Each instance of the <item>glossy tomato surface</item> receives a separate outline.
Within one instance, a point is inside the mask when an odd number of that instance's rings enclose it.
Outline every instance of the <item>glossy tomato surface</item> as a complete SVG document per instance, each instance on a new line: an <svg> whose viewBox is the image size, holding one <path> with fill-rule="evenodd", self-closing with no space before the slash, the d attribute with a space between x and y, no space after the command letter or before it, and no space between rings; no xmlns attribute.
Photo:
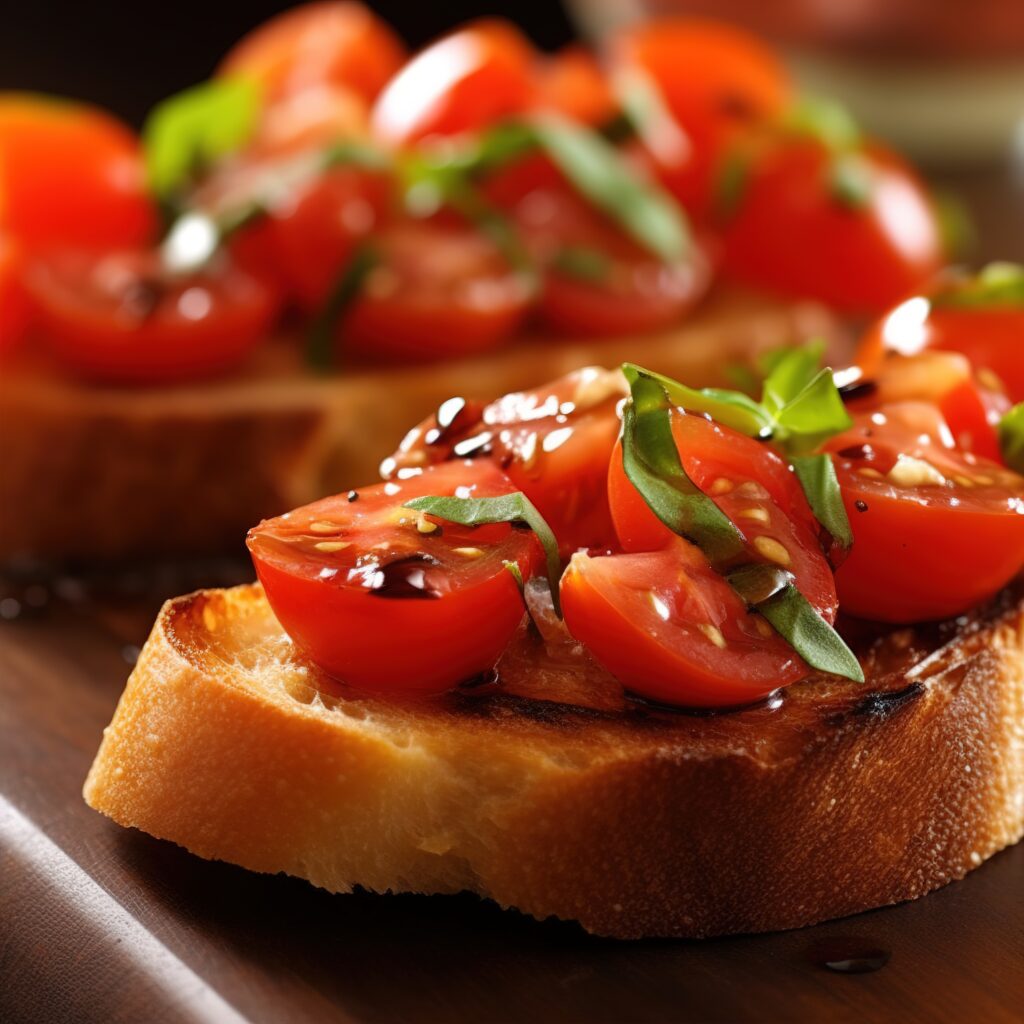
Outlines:
<svg viewBox="0 0 1024 1024"><path fill-rule="evenodd" d="M855 540L852 551L835 575L842 609L849 614L888 622L909 623L958 615L991 596L1018 573L1024 561L1024 479L993 462L954 450L952 436L935 406L903 402L857 416L854 428L828 442Z"/></svg>
<svg viewBox="0 0 1024 1024"><path fill-rule="evenodd" d="M372 123L375 136L388 144L407 145L434 136L450 136L479 131L503 119L525 112L535 101L534 73L537 55L529 42L511 23L491 18L472 23L430 45L408 62L382 92L373 110Z"/></svg>
<svg viewBox="0 0 1024 1024"><path fill-rule="evenodd" d="M128 384L160 384L214 375L237 367L268 334L279 308L279 297L272 287L223 258L208 269L181 277L169 276L161 269L158 254L149 250L102 254L83 252L60 253L36 264L27 277L43 338L65 367L88 379Z"/></svg>
<svg viewBox="0 0 1024 1024"><path fill-rule="evenodd" d="M910 356L928 349L963 353L982 376L994 374L1014 404L1024 399L1024 306L1013 303L960 306L940 303L922 295L909 299L887 314L871 328L858 349L857 362L871 372L886 351Z"/></svg>
<svg viewBox="0 0 1024 1024"><path fill-rule="evenodd" d="M679 17L653 20L614 38L610 52L620 77L639 76L658 91L678 131L668 130L673 126L651 126L654 133L646 142L662 179L692 215L703 218L709 214L720 161L730 143L760 121L779 114L791 98L791 83L783 66L773 52L758 39L737 28L714 21Z"/></svg>
<svg viewBox="0 0 1024 1024"><path fill-rule="evenodd" d="M733 279L791 296L817 299L846 312L877 313L912 293L937 272L944 258L939 226L927 193L908 166L892 154L877 147L840 158L815 140L796 139L781 142L754 158L733 209L723 227L723 273ZM852 161L858 183L856 193L843 191L841 160Z"/></svg>
<svg viewBox="0 0 1024 1024"><path fill-rule="evenodd" d="M157 216L148 194L139 142L127 126L108 114L84 104L31 94L0 93L0 229L12 235L25 247L36 250L58 245L86 246L96 248L141 245L150 240L156 229Z"/></svg>
<svg viewBox="0 0 1024 1024"><path fill-rule="evenodd" d="M518 585L505 563L515 563L525 580L541 562L540 545L532 533L501 524L468 529L402 508L404 502L421 495L492 497L516 490L496 465L458 461L429 468L407 480L388 482L322 500L261 524L249 532L248 547L274 612L297 646L329 674L360 689L390 695L438 693L491 669L525 613Z"/></svg>
<svg viewBox="0 0 1024 1024"><path fill-rule="evenodd" d="M788 644L758 615L751 612L720 575L713 571L699 550L677 537L659 551L594 557L575 554L561 582L561 599L567 628L626 688L646 698L674 705L720 707L750 703L807 675L809 670Z"/></svg>
<svg viewBox="0 0 1024 1024"><path fill-rule="evenodd" d="M404 45L393 30L364 5L353 0L324 0L298 6L273 18L247 35L230 50L218 70L219 74L246 77L261 83L266 98L273 100L323 86L342 86L354 90L368 101L372 100L401 66L406 56Z"/></svg>
<svg viewBox="0 0 1024 1024"><path fill-rule="evenodd" d="M765 445L700 416L672 412L672 428L681 462L691 480L729 517L743 535L751 560L776 564L793 573L798 588L827 621L834 621L838 605L833 575L819 542L819 529L798 482L788 465ZM674 535L658 520L625 475L620 442L612 456L608 481L611 512L620 543L625 551L651 551L674 542Z"/></svg>
<svg viewBox="0 0 1024 1024"><path fill-rule="evenodd" d="M511 267L502 252L478 231L467 227L450 227L424 222L406 221L386 228L372 239L377 263L367 276L361 296L340 324L340 343L345 350L380 359L422 361L471 354L495 347L513 334L526 316L532 294L529 281Z"/></svg>

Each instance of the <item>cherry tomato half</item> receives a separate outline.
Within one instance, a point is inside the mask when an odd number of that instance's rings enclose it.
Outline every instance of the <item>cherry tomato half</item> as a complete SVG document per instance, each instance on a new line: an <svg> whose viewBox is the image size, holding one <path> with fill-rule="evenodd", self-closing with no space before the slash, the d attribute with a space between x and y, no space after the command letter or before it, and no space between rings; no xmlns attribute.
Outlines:
<svg viewBox="0 0 1024 1024"><path fill-rule="evenodd" d="M877 147L839 157L815 140L785 140L757 156L742 187L736 206L723 229L723 274L746 283L795 296L817 299L846 312L878 312L905 297L936 273L944 259L940 230L928 196L910 169L892 154ZM857 176L855 190L840 183L844 173Z"/></svg>
<svg viewBox="0 0 1024 1024"><path fill-rule="evenodd" d="M23 265L20 251L14 241L0 233L0 357L13 350L22 339L29 321L29 307L28 298L23 285Z"/></svg>
<svg viewBox="0 0 1024 1024"><path fill-rule="evenodd" d="M409 221L386 228L372 239L379 263L369 273L362 294L338 328L344 349L385 359L428 360L470 354L492 348L515 332L528 310L531 293L529 282L512 269L497 247L476 230Z"/></svg>
<svg viewBox="0 0 1024 1024"><path fill-rule="evenodd" d="M624 77L639 75L658 90L682 137L666 130L646 141L662 180L691 214L700 218L707 214L713 197L715 175L719 161L732 140L760 120L779 114L790 98L791 86L787 73L774 53L755 37L735 27L703 19L678 17L658 19L628 30L613 40L611 50L614 68Z"/></svg>
<svg viewBox="0 0 1024 1024"><path fill-rule="evenodd" d="M275 290L224 258L207 270L177 279L161 271L158 254L148 250L111 253L99 257L85 252L60 253L32 267L27 278L43 337L65 366L83 377L116 383L167 383L217 374L237 366L267 336L280 306Z"/></svg>
<svg viewBox="0 0 1024 1024"><path fill-rule="evenodd" d="M678 538L659 551L591 557L581 553L574 555L561 583L561 600L567 629L628 689L644 697L674 705L722 707L750 703L809 674L807 666L761 616L751 612L721 576L714 572L698 549Z"/></svg>
<svg viewBox="0 0 1024 1024"><path fill-rule="evenodd" d="M409 432L396 453L381 465L384 478L406 478L426 465L461 457L489 459L497 464L537 507L557 538L564 558L580 548L606 548L614 542L606 488L608 462L619 431L617 404L626 393L625 381L620 372L587 366L534 391L509 394L490 404L455 397L442 404L437 413Z"/></svg>
<svg viewBox="0 0 1024 1024"><path fill-rule="evenodd" d="M232 48L218 69L218 74L245 77L261 82L267 99L274 100L320 86L345 86L371 102L406 60L406 48L391 28L362 4L351 0L325 0L305 4L282 13L255 29Z"/></svg>
<svg viewBox="0 0 1024 1024"><path fill-rule="evenodd" d="M886 350L909 355L928 349L959 352L967 356L980 375L994 374L1005 388L1012 403L1024 401L1024 360L1020 357L1024 349L1024 303L979 300L965 305L942 301L941 286L932 297L922 295L909 299L884 316L866 335L857 353L857 363L870 373Z"/></svg>
<svg viewBox="0 0 1024 1024"><path fill-rule="evenodd" d="M407 145L434 135L447 136L482 130L500 119L521 113L530 108L535 98L534 67L537 56L530 42L510 23L495 19L477 21L427 47L406 64L380 95L372 114L372 127L377 138L392 145Z"/></svg>
<svg viewBox="0 0 1024 1024"><path fill-rule="evenodd" d="M856 416L854 428L828 442L855 539L851 554L835 574L842 609L852 615L889 622L906 623L956 616L989 597L1015 576L1024 564L1024 479L990 461L956 451L949 430L935 406L904 402Z"/></svg>
<svg viewBox="0 0 1024 1024"><path fill-rule="evenodd" d="M403 503L422 495L489 497L514 492L512 483L493 464L458 461L429 468L409 480L380 484L318 501L251 529L247 543L272 609L297 646L328 673L358 688L391 695L437 693L492 668L524 614L523 599L506 563L515 563L525 580L541 563L540 545L532 533L501 524L468 529L402 508Z"/></svg>
<svg viewBox="0 0 1024 1024"><path fill-rule="evenodd" d="M142 245L150 240L156 228L156 212L146 192L145 174L138 141L128 127L101 110L79 103L30 94L0 93L0 227L32 250L61 245L99 248Z"/></svg>

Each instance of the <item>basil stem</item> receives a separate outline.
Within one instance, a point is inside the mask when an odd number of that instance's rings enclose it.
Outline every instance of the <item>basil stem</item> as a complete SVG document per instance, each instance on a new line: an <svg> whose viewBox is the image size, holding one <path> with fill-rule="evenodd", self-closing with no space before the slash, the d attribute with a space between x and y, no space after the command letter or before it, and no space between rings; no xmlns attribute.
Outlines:
<svg viewBox="0 0 1024 1024"><path fill-rule="evenodd" d="M370 245L364 243L356 248L348 262L340 274L323 307L309 328L306 341L306 361L311 368L320 372L326 372L334 366L335 335L339 322L358 297L368 275L378 263L377 254Z"/></svg>
<svg viewBox="0 0 1024 1024"><path fill-rule="evenodd" d="M559 591L561 567L557 541L549 526L536 508L521 491L510 494L484 498L467 498L428 496L413 499L405 504L406 508L428 513L446 521L469 527L499 523L523 523L532 530L541 543L545 556L548 582L555 612L561 618Z"/></svg>

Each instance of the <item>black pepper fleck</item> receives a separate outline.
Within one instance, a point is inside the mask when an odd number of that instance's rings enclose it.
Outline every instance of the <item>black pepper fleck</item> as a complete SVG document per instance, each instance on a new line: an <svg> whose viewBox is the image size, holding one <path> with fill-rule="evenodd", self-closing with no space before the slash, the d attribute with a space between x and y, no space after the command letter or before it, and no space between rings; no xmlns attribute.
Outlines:
<svg viewBox="0 0 1024 1024"><path fill-rule="evenodd" d="M354 490L350 490L347 495L347 499L350 503L358 500L359 496L358 491Z"/></svg>
<svg viewBox="0 0 1024 1024"><path fill-rule="evenodd" d="M866 502L858 499L855 503L855 508L860 512L865 512L868 510L868 506Z"/></svg>

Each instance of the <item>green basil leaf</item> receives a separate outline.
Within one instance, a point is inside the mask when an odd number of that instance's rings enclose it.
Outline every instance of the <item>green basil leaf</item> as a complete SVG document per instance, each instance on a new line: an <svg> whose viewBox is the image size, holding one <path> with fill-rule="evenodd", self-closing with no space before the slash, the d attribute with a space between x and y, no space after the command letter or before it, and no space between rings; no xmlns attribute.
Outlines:
<svg viewBox="0 0 1024 1024"><path fill-rule="evenodd" d="M738 152L733 152L728 154L722 162L715 181L713 202L716 210L721 217L727 219L733 216L740 207L748 186L751 170L750 161L746 155Z"/></svg>
<svg viewBox="0 0 1024 1024"><path fill-rule="evenodd" d="M744 553L742 534L716 504L693 484L681 464L671 428L670 413L671 403L660 383L652 376L637 373L627 364L624 371L630 384L632 397L624 409L622 452L624 473L660 521L675 533L700 547L713 563L723 563Z"/></svg>
<svg viewBox="0 0 1024 1024"><path fill-rule="evenodd" d="M858 152L847 152L836 155L830 163L828 171L829 177L829 191L834 200L844 207L853 210L861 209L867 206L871 199L874 185L874 178L871 165L865 156Z"/></svg>
<svg viewBox="0 0 1024 1024"><path fill-rule="evenodd" d="M348 262L340 274L321 311L310 326L306 341L306 361L311 368L324 373L333 367L336 329L344 315L358 297L368 275L378 263L377 254L369 244L362 244L356 248Z"/></svg>
<svg viewBox="0 0 1024 1024"><path fill-rule="evenodd" d="M551 263L552 269L569 277L588 282L601 282L606 280L612 268L612 261L608 255L600 250L586 246L576 245L565 245L557 251Z"/></svg>
<svg viewBox="0 0 1024 1024"><path fill-rule="evenodd" d="M977 229L970 211L965 203L955 192L945 189L933 189L931 193L932 206L937 220L942 247L947 263L955 263L964 261L976 251L978 240Z"/></svg>
<svg viewBox="0 0 1024 1024"><path fill-rule="evenodd" d="M157 105L146 120L142 134L147 175L150 186L158 198L165 199L187 185L194 175L215 160L239 149L252 137L260 111L261 101L259 88L254 82L239 78L223 78L209 81L180 93Z"/></svg>
<svg viewBox="0 0 1024 1024"><path fill-rule="evenodd" d="M811 138L821 143L834 152L849 151L861 146L862 136L856 122L844 106L832 100L814 96L806 95L799 98L783 116L783 125L790 133Z"/></svg>
<svg viewBox="0 0 1024 1024"><path fill-rule="evenodd" d="M1003 457L1007 465L1016 472L1024 474L1024 401L1010 409L1002 418L999 424L998 433L1000 446Z"/></svg>
<svg viewBox="0 0 1024 1024"><path fill-rule="evenodd" d="M726 577L733 589L761 614L811 668L860 682L864 681L863 670L853 653L835 630L815 610L791 581L779 586L779 570L769 566L753 565L736 571Z"/></svg>
<svg viewBox="0 0 1024 1024"><path fill-rule="evenodd" d="M630 384L640 376L656 382L671 402L691 412L710 415L715 420L748 436L766 439L771 436L773 426L771 418L761 405L742 392L713 388L693 389L661 374L642 368L627 362L622 369Z"/></svg>
<svg viewBox="0 0 1024 1024"><path fill-rule="evenodd" d="M816 376L820 369L825 346L823 341L816 340L802 346L786 346L764 354L758 361L758 366L764 375L761 402L773 415L799 395Z"/></svg>
<svg viewBox="0 0 1024 1024"><path fill-rule="evenodd" d="M778 411L775 417L776 427L776 440L791 455L798 455L813 450L830 437L849 428L852 422L834 382L832 371L826 368L821 370L805 388Z"/></svg>
<svg viewBox="0 0 1024 1024"><path fill-rule="evenodd" d="M791 458L791 463L814 515L817 520L844 550L849 550L853 543L852 531L842 498L840 488L831 457L827 453Z"/></svg>
<svg viewBox="0 0 1024 1024"><path fill-rule="evenodd" d="M485 498L465 498L428 496L412 499L404 507L430 514L447 521L470 527L500 523L522 523L529 527L539 539L545 554L548 581L555 613L561 618L559 588L561 565L556 538L550 528L537 509L521 491L505 495Z"/></svg>
<svg viewBox="0 0 1024 1024"><path fill-rule="evenodd" d="M686 257L690 247L689 230L684 213L671 197L658 186L645 180L631 168L616 149L599 135L563 117L547 113L531 123L538 143L580 193L613 220L640 245L666 263L680 262Z"/></svg>
<svg viewBox="0 0 1024 1024"><path fill-rule="evenodd" d="M930 300L935 307L977 308L994 307L1018 307L1024 305L1024 265L1001 261L988 264L975 275L956 280L938 291Z"/></svg>

